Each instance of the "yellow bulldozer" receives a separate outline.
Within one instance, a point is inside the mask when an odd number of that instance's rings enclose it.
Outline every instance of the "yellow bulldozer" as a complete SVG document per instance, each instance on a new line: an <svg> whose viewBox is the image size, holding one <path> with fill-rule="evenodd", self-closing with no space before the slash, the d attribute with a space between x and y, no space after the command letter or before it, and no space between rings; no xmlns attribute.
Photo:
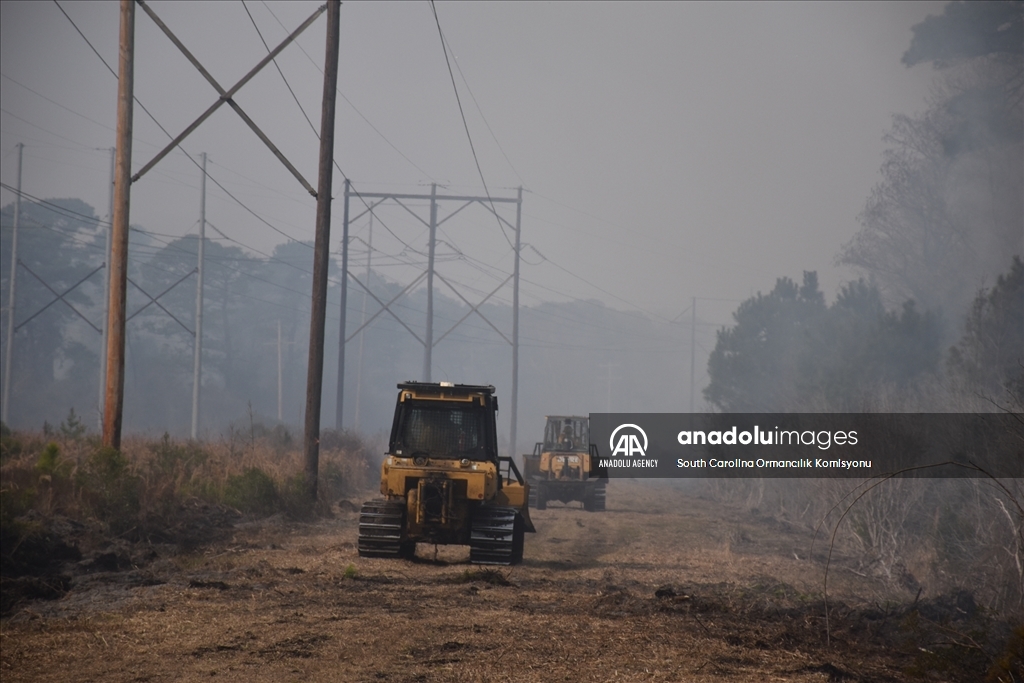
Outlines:
<svg viewBox="0 0 1024 683"><path fill-rule="evenodd" d="M411 558L418 543L469 545L472 564L518 564L523 558L524 532L535 532L528 510L529 487L511 458L498 456L496 429L497 400L493 386L414 382L398 383L399 390L388 450L382 466L381 489L384 499L366 502L360 510L358 552L361 557Z"/></svg>
<svg viewBox="0 0 1024 683"><path fill-rule="evenodd" d="M544 433L544 441L536 443L533 453L524 455L524 472L529 483L529 505L539 510L545 509L549 500L557 500L562 502L581 501L587 511L604 511L606 506L607 472L598 467L599 460L596 444L590 443L589 418L585 416L548 416Z"/></svg>

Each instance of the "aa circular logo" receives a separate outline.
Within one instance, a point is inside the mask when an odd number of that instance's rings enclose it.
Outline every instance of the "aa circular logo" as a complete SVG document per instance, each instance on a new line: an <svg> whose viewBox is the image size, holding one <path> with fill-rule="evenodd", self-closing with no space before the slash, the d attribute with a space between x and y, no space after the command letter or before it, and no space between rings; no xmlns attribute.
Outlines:
<svg viewBox="0 0 1024 683"><path fill-rule="evenodd" d="M648 439L644 430L636 424L621 424L611 434L609 442L612 457L619 455L627 457L645 457L648 446Z"/></svg>

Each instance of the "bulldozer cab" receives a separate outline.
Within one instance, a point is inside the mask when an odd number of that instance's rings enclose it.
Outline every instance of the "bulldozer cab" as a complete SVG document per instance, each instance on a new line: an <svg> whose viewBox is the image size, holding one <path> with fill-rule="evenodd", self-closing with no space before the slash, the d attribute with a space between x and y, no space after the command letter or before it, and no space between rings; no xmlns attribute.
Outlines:
<svg viewBox="0 0 1024 683"><path fill-rule="evenodd" d="M464 385L448 386L409 382L399 385L401 391L390 438L389 453L399 456L412 457L466 459L476 462L499 462L494 422L497 401L492 395L493 387L479 387Z"/></svg>
<svg viewBox="0 0 1024 683"><path fill-rule="evenodd" d="M588 452L590 440L589 435L589 417L571 416L548 416L545 431L544 441L541 447L541 451L548 452L558 451L569 452Z"/></svg>

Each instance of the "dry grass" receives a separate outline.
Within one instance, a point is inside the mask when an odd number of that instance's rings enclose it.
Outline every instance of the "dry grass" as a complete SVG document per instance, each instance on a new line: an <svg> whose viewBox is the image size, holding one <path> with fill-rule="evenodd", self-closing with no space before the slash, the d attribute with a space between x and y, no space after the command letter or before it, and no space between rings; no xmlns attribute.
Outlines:
<svg viewBox="0 0 1024 683"><path fill-rule="evenodd" d="M979 681L998 652L977 654L948 644L985 621L965 616L971 605L928 593L916 597L850 571L852 558L839 557L833 569L830 640L826 638L821 590L823 562L818 550L810 555L811 530L713 501L668 484L615 481L608 487L608 512L591 514L569 505L531 512L539 532L528 535L523 565L495 570L469 566L466 548L420 546L414 562L359 558L355 549L357 518L352 499L335 506L332 517L310 523L288 522L280 517L227 523L227 535L187 552L155 545L156 556L130 569L81 575L62 600L29 602L0 624L0 673L5 681L158 681L210 679L232 681L886 681L919 680L917 673L951 681Z"/></svg>
<svg viewBox="0 0 1024 683"><path fill-rule="evenodd" d="M309 510L302 493L304 462L300 444L281 428L270 430L254 428L244 436L234 431L226 440L204 443L171 440L167 435L157 441L130 436L123 441L120 454L104 451L95 438L18 433L4 437L1 471L5 521L32 510L46 518L58 514L83 521L93 518L110 526L115 533L155 531L172 527L183 506L198 501L234 508L240 512L261 515L285 512L297 517L326 512L326 507L348 493L368 488L380 472L359 438L345 434L325 433L320 451L319 510Z"/></svg>

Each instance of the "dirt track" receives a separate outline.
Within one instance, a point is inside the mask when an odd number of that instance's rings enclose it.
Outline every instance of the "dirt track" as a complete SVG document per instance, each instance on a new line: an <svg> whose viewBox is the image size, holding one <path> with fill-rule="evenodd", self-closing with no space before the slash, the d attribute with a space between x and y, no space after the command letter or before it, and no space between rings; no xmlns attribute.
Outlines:
<svg viewBox="0 0 1024 683"><path fill-rule="evenodd" d="M73 579L72 590L60 600L25 603L1 624L0 672L4 681L161 681L184 680L267 681L866 681L907 680L918 650L902 642L906 614L880 600L881 586L843 569L841 557L830 574L830 643L826 642L825 610L821 597L825 545L819 536L810 559L811 532L706 501L664 483L611 482L606 513L587 513L573 506L531 511L539 533L527 535L524 564L495 571L469 565L467 548L420 546L416 562L360 559L355 550L357 515L353 505L343 504L335 518L304 526L273 519L236 525L224 539L185 553L166 547L132 551L131 566L115 571L94 570Z"/></svg>

